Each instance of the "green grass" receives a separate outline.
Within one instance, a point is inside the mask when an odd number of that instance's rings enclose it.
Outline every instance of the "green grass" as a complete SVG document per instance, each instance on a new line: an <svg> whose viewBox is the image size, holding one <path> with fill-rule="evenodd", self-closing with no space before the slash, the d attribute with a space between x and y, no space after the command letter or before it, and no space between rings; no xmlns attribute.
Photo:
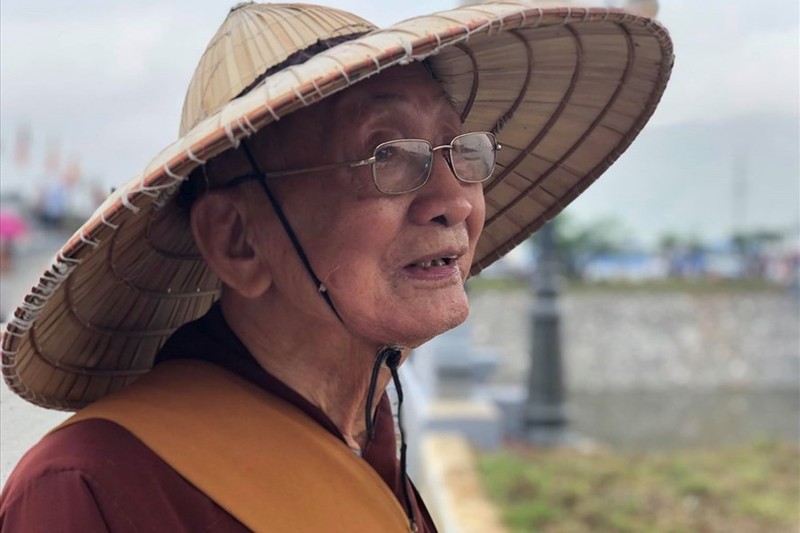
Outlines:
<svg viewBox="0 0 800 533"><path fill-rule="evenodd" d="M489 495L500 508L503 519L512 532L640 532L644 533L701 532L749 533L796 532L800 527L800 449L785 443L762 442L746 446L721 450L685 451L624 456L608 452L547 451L518 447L480 457L480 470Z"/></svg>

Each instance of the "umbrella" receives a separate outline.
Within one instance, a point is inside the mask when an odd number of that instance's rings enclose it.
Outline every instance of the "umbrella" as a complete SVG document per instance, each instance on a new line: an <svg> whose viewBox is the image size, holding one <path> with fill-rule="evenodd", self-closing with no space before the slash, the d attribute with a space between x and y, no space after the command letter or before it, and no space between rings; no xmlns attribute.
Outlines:
<svg viewBox="0 0 800 533"><path fill-rule="evenodd" d="M24 236L28 233L28 225L23 218L15 213L7 211L0 211L0 240L12 241L20 238Z"/></svg>

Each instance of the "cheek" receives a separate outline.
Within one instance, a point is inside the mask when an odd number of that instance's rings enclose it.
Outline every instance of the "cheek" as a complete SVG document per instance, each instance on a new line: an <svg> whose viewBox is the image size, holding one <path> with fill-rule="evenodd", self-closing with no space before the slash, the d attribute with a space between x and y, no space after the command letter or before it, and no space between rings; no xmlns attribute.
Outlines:
<svg viewBox="0 0 800 533"><path fill-rule="evenodd" d="M363 202L351 202L349 206L337 210L338 214L332 213L328 216L317 218L309 248L310 261L320 270L318 274L323 281L328 278L326 285L345 288L350 292L359 291L368 291L371 282L384 275L392 263L393 246L402 229L403 221L402 209L386 205L386 201L369 201Z"/></svg>

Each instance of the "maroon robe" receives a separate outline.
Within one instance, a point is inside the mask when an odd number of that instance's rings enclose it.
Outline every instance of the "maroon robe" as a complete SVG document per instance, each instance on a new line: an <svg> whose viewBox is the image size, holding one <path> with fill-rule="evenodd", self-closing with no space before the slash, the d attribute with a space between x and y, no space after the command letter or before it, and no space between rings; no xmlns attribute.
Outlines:
<svg viewBox="0 0 800 533"><path fill-rule="evenodd" d="M0 532L35 532L72 531L84 533L99 531L126 532L201 532L247 532L246 527L188 482L124 428L110 421L93 419L80 422L46 436L24 456L8 480L0 497ZM157 362L182 358L200 359L225 367L300 409L343 442L341 433L324 412L260 367L227 325L218 306L214 306L205 317L182 327L172 336L159 354ZM397 459L394 422L388 397L384 393L377 408L375 435L362 450L362 458L368 462L388 485L404 509L402 484L406 479ZM419 532L436 532L435 527L416 489L409 491ZM330 484L335 491L335 480L320 480ZM309 502L309 512L313 512L313 502Z"/></svg>

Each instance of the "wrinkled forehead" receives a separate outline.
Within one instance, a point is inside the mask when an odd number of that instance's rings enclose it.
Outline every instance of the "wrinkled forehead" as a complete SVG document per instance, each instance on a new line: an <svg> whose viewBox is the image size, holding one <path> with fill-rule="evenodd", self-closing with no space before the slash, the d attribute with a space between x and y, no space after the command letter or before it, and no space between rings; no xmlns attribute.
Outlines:
<svg viewBox="0 0 800 533"><path fill-rule="evenodd" d="M282 152L292 152L297 145L305 147L321 143L328 144L331 139L354 134L356 128L370 118L407 116L415 109L425 109L430 119L460 126L458 115L440 84L433 77L427 67L420 63L414 63L404 66L394 67L360 82L319 102L291 113L261 131L250 141L260 155L269 160L268 166L281 169L283 163L274 148L279 145Z"/></svg>
<svg viewBox="0 0 800 533"><path fill-rule="evenodd" d="M356 113L379 112L391 106L413 105L433 109L440 107L451 108L455 112L448 96L423 63L414 63L406 66L395 67L353 86L334 97L330 102L336 117L349 117Z"/></svg>
<svg viewBox="0 0 800 533"><path fill-rule="evenodd" d="M292 132L299 135L303 142L314 141L338 132L345 134L355 125L371 118L383 116L403 116L416 109L424 109L431 119L460 126L460 120L457 112L449 97L432 75L427 67L421 63L413 63L405 66L394 67L359 83L319 103L296 112L282 120L284 133Z"/></svg>

